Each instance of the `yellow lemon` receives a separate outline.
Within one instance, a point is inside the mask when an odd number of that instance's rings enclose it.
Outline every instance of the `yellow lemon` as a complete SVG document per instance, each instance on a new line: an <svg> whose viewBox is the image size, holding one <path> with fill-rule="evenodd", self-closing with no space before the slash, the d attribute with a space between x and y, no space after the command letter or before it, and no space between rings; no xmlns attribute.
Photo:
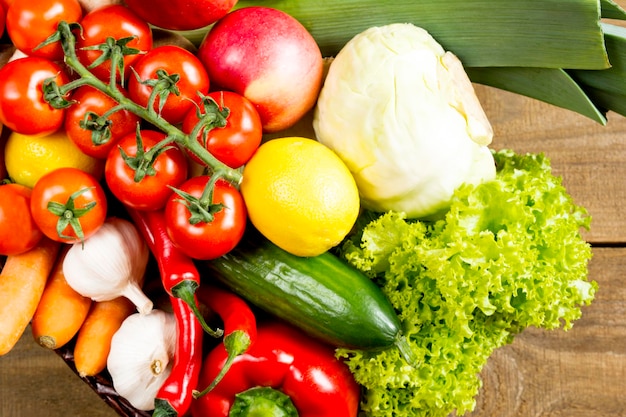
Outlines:
<svg viewBox="0 0 626 417"><path fill-rule="evenodd" d="M9 136L5 146L5 163L8 176L15 182L32 188L41 176L55 169L63 167L73 167L92 174L97 178L101 178L104 162L84 154L62 130L47 136L31 136L12 132Z"/></svg>
<svg viewBox="0 0 626 417"><path fill-rule="evenodd" d="M359 195L353 176L340 158L331 150L317 141L300 137L285 137L270 140L262 144L244 168L241 189L252 224L266 237L275 244L285 250L298 256L317 256L341 242L354 225L360 209Z"/></svg>

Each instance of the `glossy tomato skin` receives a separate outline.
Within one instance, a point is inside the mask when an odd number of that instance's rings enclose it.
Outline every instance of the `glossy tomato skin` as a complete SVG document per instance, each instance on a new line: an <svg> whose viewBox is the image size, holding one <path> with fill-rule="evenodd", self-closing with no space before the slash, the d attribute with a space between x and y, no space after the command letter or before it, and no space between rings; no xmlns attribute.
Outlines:
<svg viewBox="0 0 626 417"><path fill-rule="evenodd" d="M204 260L214 259L227 253L235 247L241 239L245 230L247 213L243 199L237 189L233 185L221 179L216 181L213 193L213 203L225 205L222 209L215 214L212 222L201 222L194 225L189 222L190 213L186 206L179 201L180 197L176 194L172 194L165 207L166 228L169 236L173 243L183 252L193 259ZM209 179L208 175L194 176L181 185L179 189L198 198L202 195L204 189Z"/></svg>
<svg viewBox="0 0 626 417"><path fill-rule="evenodd" d="M109 116L111 137L108 142L101 144L94 144L91 130L85 129L80 126L87 112L92 112L101 116L119 104L115 100L98 90L85 84L73 91L72 98L73 103L66 111L64 127L68 136L84 154L100 159L106 159L111 149L115 147L118 141L127 134L134 133L140 118L128 110L118 110ZM126 91L119 87L120 91L127 96Z"/></svg>
<svg viewBox="0 0 626 417"><path fill-rule="evenodd" d="M181 47L173 45L164 45L152 49L131 66L138 77L132 76L128 82L128 91L131 99L142 106L147 106L153 88L138 81L140 80L157 79L156 71L160 69L165 70L169 76L177 74L181 77L176 85L180 93L179 95L169 94L164 106L161 110L161 116L172 124L179 124L191 108L196 108L192 103L200 101L198 93L207 94L210 86L209 78L205 67L197 57L187 50ZM154 104L155 111L159 112L159 100L157 99Z"/></svg>
<svg viewBox="0 0 626 417"><path fill-rule="evenodd" d="M230 91L214 91L207 96L213 98L220 108L229 108L229 113L225 127L211 129L205 144L201 134L197 139L212 155L225 164L232 168L239 168L247 162L259 146L262 140L263 130L261 118L253 103L241 95ZM182 130L187 134L191 133L199 120L195 107L188 112L183 121ZM200 162L198 158L192 155L193 160Z"/></svg>
<svg viewBox="0 0 626 417"><path fill-rule="evenodd" d="M175 146L159 154L153 166L156 171L156 175L147 175L139 182L134 181L135 171L127 165L120 151L121 148L128 156L137 156L137 141L135 133L124 136L118 143L119 149L115 148L111 150L105 164L105 179L108 186L113 195L124 204L138 210L157 210L163 208L172 191L169 187L176 187L187 179L188 162L182 150ZM161 132L150 130L142 130L141 135L143 147L147 151L167 136Z"/></svg>
<svg viewBox="0 0 626 417"><path fill-rule="evenodd" d="M228 13L238 1L236 0L126 0L125 3L142 18L148 22L163 29L180 30L191 30L205 27L213 23Z"/></svg>
<svg viewBox="0 0 626 417"><path fill-rule="evenodd" d="M34 49L56 31L58 22L63 21L70 23L80 21L83 13L80 3L76 0L21 0L13 2L7 11L6 30L16 48L30 56L37 56L53 60L61 60L63 56L61 44L57 42L36 50Z"/></svg>
<svg viewBox="0 0 626 417"><path fill-rule="evenodd" d="M108 205L104 189L92 175L75 168L59 168L46 174L39 179L32 190L30 209L34 220L44 235L53 240L65 243L75 243L81 240L69 225L61 232L65 237L59 235L56 230L59 217L48 209L48 202L54 202L62 204L67 203L71 195L80 190L86 190L74 199L75 208L82 208L93 202L96 204L84 215L78 218L85 238L86 239L97 231L106 219Z"/></svg>
<svg viewBox="0 0 626 417"><path fill-rule="evenodd" d="M130 48L138 49L141 53L125 56L124 61L124 77L128 80L130 72L127 68L146 52L152 48L153 42L152 32L150 26L129 9L122 5L113 4L95 9L85 15L81 21L81 25L83 29L81 36L77 36L77 57L83 65L89 66L101 56L101 52L96 50L84 50L83 48L105 43L107 38L111 37L117 40L130 37L135 37L126 45ZM111 76L110 60L103 63L91 69L92 73L101 80L108 81Z"/></svg>
<svg viewBox="0 0 626 417"><path fill-rule="evenodd" d="M4 35L5 29L6 31L6 19L7 11L8 7L2 4L1 0L0 2L0 36Z"/></svg>
<svg viewBox="0 0 626 417"><path fill-rule="evenodd" d="M57 131L64 123L65 109L55 109L44 100L42 87L45 79L54 78L58 85L62 85L68 82L69 78L63 67L47 59L38 57L25 57L9 62L0 69L0 122L15 132L27 135L47 135Z"/></svg>
<svg viewBox="0 0 626 417"><path fill-rule="evenodd" d="M35 222L30 211L30 203L32 190L25 186L17 184L0 185L0 255L16 255L27 251L33 248L42 238L43 234Z"/></svg>

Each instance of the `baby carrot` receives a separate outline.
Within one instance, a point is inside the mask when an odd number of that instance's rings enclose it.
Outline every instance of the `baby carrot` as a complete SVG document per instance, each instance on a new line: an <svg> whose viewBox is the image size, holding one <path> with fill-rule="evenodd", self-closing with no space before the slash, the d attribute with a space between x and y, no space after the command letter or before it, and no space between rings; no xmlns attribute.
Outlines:
<svg viewBox="0 0 626 417"><path fill-rule="evenodd" d="M22 335L32 318L43 293L48 278L54 266L61 244L44 237L33 249L23 253L7 257L5 264L0 275L0 324L0 355L4 355L10 351Z"/></svg>
<svg viewBox="0 0 626 417"><path fill-rule="evenodd" d="M74 358L76 370L81 377L96 375L105 369L110 348L112 337L127 317L136 311L136 306L126 298L122 296L109 301L93 302L90 310L78 333L74 350Z"/></svg>
<svg viewBox="0 0 626 417"><path fill-rule="evenodd" d="M70 246L66 246L62 251L51 273L31 322L31 328L33 336L40 345L52 349L56 349L68 343L77 333L86 317L92 302L90 298L82 296L69 286L63 273L63 260Z"/></svg>

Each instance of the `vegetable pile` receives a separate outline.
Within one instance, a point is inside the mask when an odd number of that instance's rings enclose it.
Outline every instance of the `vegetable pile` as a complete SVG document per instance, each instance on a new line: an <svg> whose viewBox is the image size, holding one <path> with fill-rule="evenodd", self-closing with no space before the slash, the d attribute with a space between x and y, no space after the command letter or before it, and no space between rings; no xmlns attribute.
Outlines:
<svg viewBox="0 0 626 417"><path fill-rule="evenodd" d="M79 0L18 0L0 2L1 28L13 55L0 69L0 121L3 125L0 197L0 356L9 352L29 325L40 346L71 353L76 371L85 380L104 376L128 408L159 416L310 415L334 417L379 416L444 416L472 411L481 383L479 373L493 352L528 327L569 329L593 299L598 285L587 277L591 249L579 233L591 220L552 173L548 156L490 150L494 134L470 82L480 82L561 105L604 124L607 110L620 111L621 92L608 81L621 76L621 66L608 67L626 38L618 28L599 22L598 17L626 18L626 13L609 0L526 1L534 7L515 7L520 1L403 1L388 10L372 0L320 6L311 1L277 0L270 8L251 1L114 1L101 5ZM494 53L492 34L516 22L528 24L525 32L505 36ZM472 26L470 17L493 8L493 25ZM542 51L527 46L549 37L555 40ZM579 26L557 18L569 12Z"/></svg>

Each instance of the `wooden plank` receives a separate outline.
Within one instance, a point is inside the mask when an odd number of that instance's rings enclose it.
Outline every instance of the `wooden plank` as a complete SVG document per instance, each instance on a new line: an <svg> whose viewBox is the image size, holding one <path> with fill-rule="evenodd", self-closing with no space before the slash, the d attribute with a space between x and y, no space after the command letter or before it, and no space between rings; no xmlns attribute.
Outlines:
<svg viewBox="0 0 626 417"><path fill-rule="evenodd" d="M73 373L57 354L38 345L33 338L29 327L13 349L6 355L0 358L0 416L13 417L114 417L118 414L102 401L94 391Z"/></svg>
<svg viewBox="0 0 626 417"><path fill-rule="evenodd" d="M564 184L576 203L587 208L592 218L591 230L583 234L588 241L599 243L609 243L626 242L626 189L624 182L626 171L626 118L610 112L608 126L603 126L575 113L548 105L539 101L483 86L476 86L479 97L494 128L494 139L491 146L495 149L509 148L519 153L543 153L551 159L554 174L561 176Z"/></svg>

